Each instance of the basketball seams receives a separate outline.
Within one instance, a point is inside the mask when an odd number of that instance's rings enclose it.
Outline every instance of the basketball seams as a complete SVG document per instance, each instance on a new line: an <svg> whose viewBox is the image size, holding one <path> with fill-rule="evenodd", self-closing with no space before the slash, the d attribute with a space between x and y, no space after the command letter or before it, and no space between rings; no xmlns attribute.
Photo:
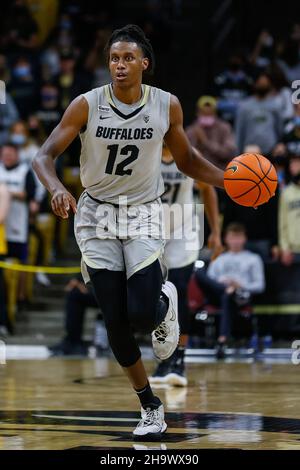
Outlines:
<svg viewBox="0 0 300 470"><path fill-rule="evenodd" d="M256 175L260 180L260 181L255 183L258 185L262 182L268 191L271 197L271 192L268 187L264 181L264 180L267 176L268 172L266 175L263 171L263 178L258 174L257 174L255 170L254 170L246 164L245 163L238 160L233 159L232 161L239 163L246 168ZM272 166L272 163L271 166L269 170L267 171L269 172Z"/></svg>
<svg viewBox="0 0 300 470"><path fill-rule="evenodd" d="M259 183L255 183L253 180L249 180L252 181L254 184L254 186L253 186L249 189L243 193L242 193L237 196L231 196L235 199L236 199L240 198L244 196L250 192L254 189L256 188L254 187L259 187Z"/></svg>
<svg viewBox="0 0 300 470"><path fill-rule="evenodd" d="M259 159L257 154L253 154L256 158L259 164L261 171L263 174L269 181L275 182L278 180L275 180L267 176L269 173L272 167L273 166L271 162L269 162L270 164L270 166L267 172L268 173L265 173L262 167L260 159Z"/></svg>

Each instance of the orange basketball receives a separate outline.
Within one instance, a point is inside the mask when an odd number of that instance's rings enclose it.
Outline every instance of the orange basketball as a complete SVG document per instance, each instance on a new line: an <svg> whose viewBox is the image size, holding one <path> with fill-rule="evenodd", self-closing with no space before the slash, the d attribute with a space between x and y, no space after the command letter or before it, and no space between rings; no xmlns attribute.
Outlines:
<svg viewBox="0 0 300 470"><path fill-rule="evenodd" d="M275 169L271 162L265 157L259 154L245 153L234 158L227 166L224 175L224 184L227 194L237 203L244 206L256 207L265 203L274 196L277 185L277 174Z"/></svg>

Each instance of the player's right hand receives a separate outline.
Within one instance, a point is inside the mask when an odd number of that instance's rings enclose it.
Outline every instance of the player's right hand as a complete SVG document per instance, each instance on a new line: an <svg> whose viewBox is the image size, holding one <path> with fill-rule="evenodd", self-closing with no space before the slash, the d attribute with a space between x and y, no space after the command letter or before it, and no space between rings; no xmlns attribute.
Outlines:
<svg viewBox="0 0 300 470"><path fill-rule="evenodd" d="M64 219L68 218L69 214L68 213L69 209L72 208L74 215L77 211L77 207L75 198L65 189L58 189L53 192L51 202L51 206L54 214Z"/></svg>

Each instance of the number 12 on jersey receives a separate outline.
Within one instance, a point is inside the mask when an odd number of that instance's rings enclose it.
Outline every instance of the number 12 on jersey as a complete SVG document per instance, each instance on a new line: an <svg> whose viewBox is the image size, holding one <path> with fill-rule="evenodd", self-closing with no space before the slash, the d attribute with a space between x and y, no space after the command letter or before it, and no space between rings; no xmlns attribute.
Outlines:
<svg viewBox="0 0 300 470"><path fill-rule="evenodd" d="M105 170L105 173L109 174L113 174L121 176L128 175L132 175L132 168L126 168L127 166L138 158L139 150L138 146L132 145L127 145L120 149L120 153L119 150L119 145L117 144L107 146L109 153L107 162ZM115 165L118 154L119 151L120 155L124 156L128 155L129 156L116 165L115 172L114 169Z"/></svg>

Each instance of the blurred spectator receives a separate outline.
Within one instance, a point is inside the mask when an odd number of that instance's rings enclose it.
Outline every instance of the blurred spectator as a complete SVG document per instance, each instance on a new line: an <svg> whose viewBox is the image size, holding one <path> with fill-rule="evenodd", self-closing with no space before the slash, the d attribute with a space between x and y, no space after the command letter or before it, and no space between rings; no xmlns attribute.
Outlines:
<svg viewBox="0 0 300 470"><path fill-rule="evenodd" d="M10 130L9 141L18 148L19 158L20 163L25 163L30 170L31 168L31 164L33 159L36 155L39 149L39 147L33 140L29 138L29 134L27 126L24 121L18 121L13 124ZM42 184L37 177L37 175L33 172L36 188L36 193L34 199L35 203L39 205L43 200L46 195L46 189ZM34 210L32 205L31 212L38 213L38 206Z"/></svg>
<svg viewBox="0 0 300 470"><path fill-rule="evenodd" d="M300 156L300 104L294 105L294 114L290 122L286 126L282 138L281 142L275 147L274 151L277 150L276 153L291 156L291 155Z"/></svg>
<svg viewBox="0 0 300 470"><path fill-rule="evenodd" d="M86 59L85 63L85 67L92 75L92 80L91 87L99 87L110 82L111 79L109 70L108 69L106 59L104 52L104 48L111 32L108 30L98 29L96 33L95 40L92 48L89 52Z"/></svg>
<svg viewBox="0 0 300 470"><path fill-rule="evenodd" d="M0 80L4 82L6 87L5 104L0 104L0 146L7 141L8 134L8 130L13 123L19 118L19 113L15 104L10 94L8 93L7 88L10 81L11 75L10 71L7 65L6 57L0 53Z"/></svg>
<svg viewBox="0 0 300 470"><path fill-rule="evenodd" d="M87 355L88 351L87 344L82 340L84 316L87 308L91 307L98 308L97 303L93 294L83 282L81 276L71 279L65 289L66 293L65 302L65 325L66 335L60 343L48 348L54 356L64 355ZM94 343L98 350L102 351L108 349L108 342L106 330L101 320L102 315L98 315L96 322L95 340Z"/></svg>
<svg viewBox="0 0 300 470"><path fill-rule="evenodd" d="M291 84L295 80L299 80L300 74L299 46L298 42L290 38L286 43L280 58L276 61L282 70L288 83Z"/></svg>
<svg viewBox="0 0 300 470"><path fill-rule="evenodd" d="M249 95L252 89L252 78L244 71L244 62L242 56L235 54L229 58L227 67L221 74L216 77L214 81L215 85L215 93L218 98L218 110L222 118L232 124L234 124L237 109L241 101Z"/></svg>
<svg viewBox="0 0 300 470"><path fill-rule="evenodd" d="M246 250L245 245L247 240L246 233L244 226L238 223L232 223L227 228L225 232L225 243L227 247L227 251L211 262L206 273L201 269L196 270L196 279L200 288L201 288L211 304L221 306L221 315L220 328L218 340L217 357L222 359L225 353L224 349L227 340L231 333L232 315L236 315L240 308L251 303L251 295L260 293L264 290L265 286L264 270L262 260L258 255Z"/></svg>
<svg viewBox="0 0 300 470"><path fill-rule="evenodd" d="M41 62L42 72L41 71L43 81L46 82L51 81L54 77L58 75L60 70L60 57L58 48L55 41L53 39L42 53L40 61Z"/></svg>
<svg viewBox="0 0 300 470"><path fill-rule="evenodd" d="M300 104L294 106L294 115L290 122L286 126L281 141L275 147L272 153L273 159L273 164L275 165L278 177L278 181L281 188L285 186L288 177L287 166L289 161L288 157L292 156L296 156L300 157Z"/></svg>
<svg viewBox="0 0 300 470"><path fill-rule="evenodd" d="M6 236L8 244L8 249L7 256L15 258L26 264L28 251L28 234L29 212L29 202L34 199L36 190L33 174L26 163L20 163L18 149L14 144L4 144L1 150L0 177L0 182L5 183L9 190L11 199L10 208L5 224ZM25 278L24 273L21 273L20 280L18 301L24 302L25 298Z"/></svg>
<svg viewBox="0 0 300 470"><path fill-rule="evenodd" d="M10 205L10 194L5 184L0 183L0 260L3 261L5 256L7 253L7 246L5 230L5 223L8 213ZM6 336L8 332L8 322L6 304L6 291L4 277L2 268L0 268L0 337Z"/></svg>
<svg viewBox="0 0 300 470"><path fill-rule="evenodd" d="M34 197L29 204L29 222L30 234L34 234L37 240L38 244L36 259L35 259L34 264L39 265L43 265L43 239L37 227L37 217L40 212L44 210L48 203L48 195L46 190L38 178L35 172L33 173L36 189ZM31 168L32 161L39 149L39 146L33 140L29 138L29 133L27 125L22 121L18 121L12 126L10 136L10 142L17 146L19 153L20 162L26 164L30 170ZM44 273L37 273L36 278L38 282L46 286L50 285L50 281Z"/></svg>
<svg viewBox="0 0 300 470"><path fill-rule="evenodd" d="M91 82L92 78L90 74L77 67L75 70L76 64L76 59L73 53L66 53L61 55L60 62L60 71L56 78L56 84L59 90L60 108L64 111L72 100L80 94L85 92L91 88Z"/></svg>
<svg viewBox="0 0 300 470"><path fill-rule="evenodd" d="M43 127L47 136L49 135L60 120L62 113L59 103L59 91L57 87L51 83L47 83L42 86L40 93L40 105L36 113L36 115Z"/></svg>
<svg viewBox="0 0 300 470"><path fill-rule="evenodd" d="M6 142L8 138L9 129L14 122L19 119L19 114L16 106L13 100L8 92L6 92L6 104L0 104L0 146Z"/></svg>
<svg viewBox="0 0 300 470"><path fill-rule="evenodd" d="M282 118L285 123L293 117L294 113L293 105L292 100L292 90L283 73L279 66L273 63L267 70L271 80L272 84L272 91L271 95L275 100L281 110L281 114Z"/></svg>
<svg viewBox="0 0 300 470"><path fill-rule="evenodd" d="M18 57L13 66L11 79L8 86L8 90L13 98L18 109L20 115L22 119L26 119L32 110L36 108L37 102L37 94L38 86L37 79L34 75L32 65L25 56Z"/></svg>
<svg viewBox="0 0 300 470"><path fill-rule="evenodd" d="M274 48L274 39L270 33L267 29L263 29L259 35L254 49L250 57L250 63L259 70L262 71L272 62L275 53Z"/></svg>
<svg viewBox="0 0 300 470"><path fill-rule="evenodd" d="M0 45L5 49L8 54L12 54L29 53L35 49L38 45L37 38L37 33L38 29L36 21L34 20L25 0L13 0L11 3L8 11L5 16L2 27Z"/></svg>
<svg viewBox="0 0 300 470"><path fill-rule="evenodd" d="M254 86L254 91L253 95L240 104L236 119L236 136L239 153L243 153L248 145L255 145L259 147L259 152L265 155L269 155L282 136L283 126L283 122L280 105L271 95L272 87L272 83L268 74L262 72L256 80Z"/></svg>
<svg viewBox="0 0 300 470"><path fill-rule="evenodd" d="M197 102L197 118L186 130L187 135L192 145L202 152L204 157L219 167L224 168L228 162L236 154L236 148L233 134L230 126L228 123L217 117L217 100L211 96L201 96Z"/></svg>
<svg viewBox="0 0 300 470"><path fill-rule="evenodd" d="M284 265L288 266L295 262L300 262L300 155L294 156L296 155L290 157L289 169L291 177L291 181L283 191L280 196L279 223L279 237L281 252L281 260Z"/></svg>
<svg viewBox="0 0 300 470"><path fill-rule="evenodd" d="M37 116L36 114L31 114L28 118L27 122L28 126L28 130L30 138L31 139L39 146L41 146L44 142L46 138L46 136L45 131L42 124L40 120Z"/></svg>
<svg viewBox="0 0 300 470"><path fill-rule="evenodd" d="M260 206L256 209L239 205L232 201L227 195L223 195L224 199L223 218L223 228L225 231L230 224L235 222L239 222L245 227L247 235L247 249L257 253L266 261L272 256L272 258L277 259L279 254L278 249L278 199L279 195L277 189L275 196L270 199L267 204Z"/></svg>

